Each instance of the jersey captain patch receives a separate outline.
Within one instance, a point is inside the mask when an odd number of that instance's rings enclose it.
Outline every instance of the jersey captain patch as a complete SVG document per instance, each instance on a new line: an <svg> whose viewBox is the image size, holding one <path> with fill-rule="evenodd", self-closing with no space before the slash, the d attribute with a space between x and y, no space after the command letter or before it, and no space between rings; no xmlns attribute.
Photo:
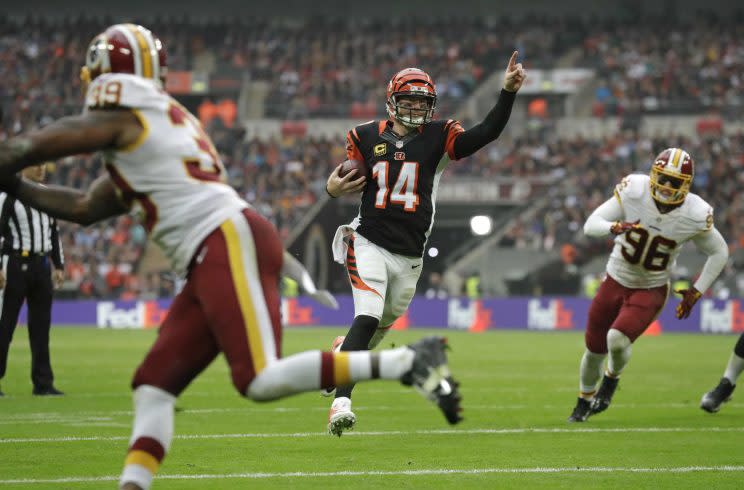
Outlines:
<svg viewBox="0 0 744 490"><path fill-rule="evenodd" d="M374 121L355 127L347 136L347 157L362 160L371 171L371 176L363 192L356 229L365 238L391 252L411 257L421 257L433 222L437 186L446 161L443 157L447 150L447 143L452 139L450 132L459 127L442 120L435 120L401 138L393 132L386 121Z"/></svg>

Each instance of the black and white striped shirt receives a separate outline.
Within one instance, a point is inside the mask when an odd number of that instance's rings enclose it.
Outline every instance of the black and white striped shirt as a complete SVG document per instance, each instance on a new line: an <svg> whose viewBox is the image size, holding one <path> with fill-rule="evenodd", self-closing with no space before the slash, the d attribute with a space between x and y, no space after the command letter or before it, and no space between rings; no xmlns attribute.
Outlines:
<svg viewBox="0 0 744 490"><path fill-rule="evenodd" d="M64 260L56 219L49 216L45 213L32 208L9 196L5 193L0 193L0 237L2 241L1 250L3 254L14 253L24 255L44 255L51 254L52 262L57 269L62 269Z"/></svg>

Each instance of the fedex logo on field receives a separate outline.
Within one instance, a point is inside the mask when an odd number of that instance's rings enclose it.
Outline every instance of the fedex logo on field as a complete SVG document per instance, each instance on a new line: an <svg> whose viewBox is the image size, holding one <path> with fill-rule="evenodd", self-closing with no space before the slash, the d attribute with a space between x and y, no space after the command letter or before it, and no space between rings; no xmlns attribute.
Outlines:
<svg viewBox="0 0 744 490"><path fill-rule="evenodd" d="M168 308L161 308L157 301L138 301L128 306L117 307L117 302L98 302L96 313L96 323L99 328L154 328L159 326L165 318L168 312Z"/></svg>
<svg viewBox="0 0 744 490"><path fill-rule="evenodd" d="M573 325L572 311L565 307L562 300L558 299L553 299L545 301L538 299L530 299L528 303L527 321L529 329L543 330L564 329L571 329Z"/></svg>
<svg viewBox="0 0 744 490"><path fill-rule="evenodd" d="M720 303L714 300L707 299L701 301L700 310L700 328L702 332L720 333L739 332L744 331L744 311L741 310L741 303L737 300L731 300Z"/></svg>

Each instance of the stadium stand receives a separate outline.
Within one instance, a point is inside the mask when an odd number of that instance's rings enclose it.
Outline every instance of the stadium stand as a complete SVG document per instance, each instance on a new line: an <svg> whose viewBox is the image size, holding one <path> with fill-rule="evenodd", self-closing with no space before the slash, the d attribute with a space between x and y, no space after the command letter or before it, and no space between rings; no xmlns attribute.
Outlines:
<svg viewBox="0 0 744 490"><path fill-rule="evenodd" d="M563 53L582 46L578 65L596 68L599 74L595 114L604 116L630 112L668 112L718 110L725 115L740 108L743 86L739 76L744 59L737 18L709 18L692 26L680 24L670 33L657 31L654 21L609 24L586 20L535 17L524 23L480 18L449 20L438 18L382 25L375 19L341 22L333 19L220 21L195 24L187 20L156 19L148 24L170 44L169 69L242 74L269 84L266 114L283 119L311 117L369 118L382 115L385 85L389 74L402 65L422 65L435 75L441 97L440 113L449 114L494 70L500 70L505 54L513 48L503 40L513 39L531 67L550 68ZM608 196L612 186L624 173L646 170L649 157L663 147L674 145L686 147L698 162L695 189L717 208L716 223L735 249L744 248L744 200L737 191L744 179L744 133L726 134L717 127L698 128L701 136L693 138L674 135L641 137L631 130L609 137L558 137L548 124L537 133L504 140L450 168L444 182L464 176L490 178L507 175L526 181L548 175L552 177L551 198L545 210L529 221L517 220L500 241L501 247L554 251L575 240L588 211ZM0 139L80 110L81 95L77 76L85 46L106 22L96 18L0 18ZM226 165L231 184L276 224L284 238L310 207L323 197L326 174L343 158L342 135L318 138L288 131L269 138L248 137L240 124L235 124L235 105L226 108L229 117L216 117L217 106L203 106L206 125ZM61 234L67 257L68 294L89 297L154 297L173 294L173 279L156 271L137 274L147 242L138 217L124 217L85 229L66 223ZM54 183L84 188L102 171L100 159L92 156L57 163L49 178ZM685 29L683 40L675 33Z"/></svg>

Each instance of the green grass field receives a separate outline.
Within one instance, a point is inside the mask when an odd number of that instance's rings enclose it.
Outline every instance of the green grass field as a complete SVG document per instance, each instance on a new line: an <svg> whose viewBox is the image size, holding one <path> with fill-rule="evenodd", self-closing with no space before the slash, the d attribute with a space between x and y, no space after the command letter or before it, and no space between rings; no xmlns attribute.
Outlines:
<svg viewBox="0 0 744 490"><path fill-rule="evenodd" d="M358 428L339 439L325 434L329 400L311 393L268 404L245 401L233 391L224 361L220 358L182 396L176 416L176 436L154 485L155 489L318 488L568 488L740 488L744 464L744 404L733 401L715 416L698 409L699 398L718 381L736 339L732 336L667 335L639 339L611 409L578 426L565 423L577 394L578 366L584 343L579 333L493 332L482 334L447 332L452 347L451 368L462 383L466 421L452 429L434 406L412 391L392 382L374 382L358 386L354 398ZM150 331L119 331L69 328L52 330L52 355L58 387L68 393L64 398L35 398L30 395L29 354L25 328L17 331L0 402L0 488L63 489L115 488L127 445L132 414L128 381L156 334ZM326 347L340 329L287 329L284 352ZM393 332L386 340L404 344L427 331Z"/></svg>

